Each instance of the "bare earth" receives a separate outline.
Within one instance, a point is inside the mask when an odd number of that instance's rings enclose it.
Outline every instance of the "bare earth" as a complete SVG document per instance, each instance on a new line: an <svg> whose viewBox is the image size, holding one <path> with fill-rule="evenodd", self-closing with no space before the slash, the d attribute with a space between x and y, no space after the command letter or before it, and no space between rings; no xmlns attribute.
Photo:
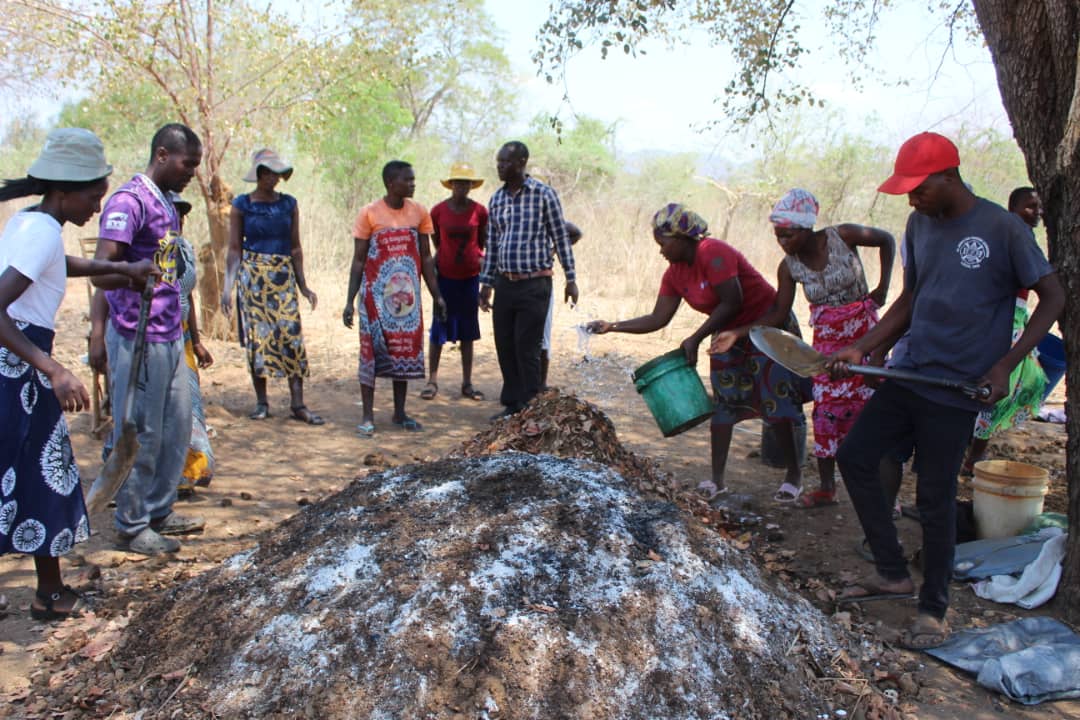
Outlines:
<svg viewBox="0 0 1080 720"><path fill-rule="evenodd" d="M478 343L475 383L489 398L479 403L461 397L458 355L446 350L438 397L429 403L417 398L423 382L410 384L409 412L425 425L423 434L406 433L390 426L390 386L381 383L376 390L376 437L362 440L354 432L361 413L355 371L356 337L335 321L336 305L329 303L305 322L313 374L307 386L307 404L328 420L325 427L309 427L288 418L288 393L282 382L271 384L272 419L248 421L253 399L239 348L232 344L207 342L218 363L203 374L203 389L218 462L214 484L176 506L181 512L206 516L206 532L188 537L176 557L148 559L116 551L109 517L92 517L93 537L75 550L64 565L67 581L88 589L95 613L52 627L30 621L28 610L33 588L32 562L21 556L0 557L0 592L11 605L0 629L0 714L15 717L79 717L81 711L44 702L80 662L105 662L132 614L177 584L254 545L256 537L297 512L299 507L340 490L356 477L391 466L435 459L488 428L488 417L497 411L498 371L490 336ZM835 595L845 582L871 568L851 550L862 534L845 495L839 506L807 511L776 505L770 500L783 474L759 463L759 423L747 422L737 428L727 477L734 491L751 494L762 522L730 533L735 546L830 615ZM848 682L839 690L849 717L987 718L1080 718L1080 702L1059 702L1027 709L983 690L970 678L924 655L893 650L890 644L915 608L911 603L873 603L833 617L837 624L872 637L871 647L887 648L877 671L868 670L862 682ZM671 440L663 439L628 377L635 366L679 344L680 328L666 335L593 337L587 362L578 348L573 324L587 319L559 308L551 383L599 407L613 422L622 443L635 453L655 459L677 484L691 485L708 476L708 430L705 424ZM1045 509L1065 513L1064 464L1065 426L1031 423L991 445L991 457L1011 457L1052 469L1052 489ZM967 588L954 584L950 623L955 627L994 624L1027 614L1023 610L980 600ZM61 317L57 358L70 367L81 367L83 292L73 284ZM89 435L90 417L86 413L70 418L76 455L86 481L99 469L100 443ZM918 525L904 518L899 523L906 548L919 547ZM900 699L889 715L869 699L895 689ZM93 703L95 687L65 689ZM611 319L625 315L612 303L601 316ZM169 716L168 707L151 707L146 717ZM817 485L812 461L806 467L807 487ZM903 500L913 504L913 486L905 484ZM856 658L871 669L874 658ZM1052 605L1035 613L1055 614ZM1051 400L1064 397L1060 386Z"/></svg>

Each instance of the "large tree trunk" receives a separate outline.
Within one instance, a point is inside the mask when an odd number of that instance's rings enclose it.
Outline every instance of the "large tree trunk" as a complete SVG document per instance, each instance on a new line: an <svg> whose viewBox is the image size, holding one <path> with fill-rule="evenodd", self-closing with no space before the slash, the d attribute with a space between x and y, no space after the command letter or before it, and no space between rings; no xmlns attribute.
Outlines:
<svg viewBox="0 0 1080 720"><path fill-rule="evenodd" d="M199 294L201 301L200 326L201 332L217 339L230 338L234 326L220 313L219 302L223 285L228 241L230 208L233 197L230 188L216 175L211 177L209 184L209 196L205 197L209 232L209 240L198 248L199 272L198 276Z"/></svg>
<svg viewBox="0 0 1080 720"><path fill-rule="evenodd" d="M973 0L978 18L994 60L1001 93L1019 146L1026 158L1028 172L1044 203L1050 259L1055 266L1066 289L1066 308L1060 324L1064 336L1067 361L1067 472L1069 491L1069 540L1063 575L1056 602L1067 621L1080 625L1080 73L1080 11L1075 0Z"/></svg>

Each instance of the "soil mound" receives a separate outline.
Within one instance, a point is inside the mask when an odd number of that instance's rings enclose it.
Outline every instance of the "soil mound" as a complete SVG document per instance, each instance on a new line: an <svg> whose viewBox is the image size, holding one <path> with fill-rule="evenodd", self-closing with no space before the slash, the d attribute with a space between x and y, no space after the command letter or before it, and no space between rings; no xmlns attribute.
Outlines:
<svg viewBox="0 0 1080 720"><path fill-rule="evenodd" d="M806 718L828 711L829 703L814 685L812 668L826 667L839 648L827 619L805 601L764 579L748 558L664 500L647 501L612 470L585 461L507 453L401 467L356 480L339 494L308 507L262 537L259 545L161 598L133 620L106 673L87 681L107 689L123 710L160 707L169 717L467 718ZM115 668L123 668L127 683L111 680Z"/></svg>

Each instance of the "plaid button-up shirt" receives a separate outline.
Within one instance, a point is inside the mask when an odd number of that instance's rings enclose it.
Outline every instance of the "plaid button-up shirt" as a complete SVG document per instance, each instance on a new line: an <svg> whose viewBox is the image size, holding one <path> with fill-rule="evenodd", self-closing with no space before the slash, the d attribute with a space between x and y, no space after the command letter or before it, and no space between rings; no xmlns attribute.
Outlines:
<svg viewBox="0 0 1080 720"><path fill-rule="evenodd" d="M553 268L553 254L557 254L565 271L567 283L575 281L574 258L560 202L556 193L552 188L530 177L526 177L524 185L516 194L512 194L503 186L494 193L489 203L489 238L480 278L481 284L492 286L496 277L504 273L530 273Z"/></svg>

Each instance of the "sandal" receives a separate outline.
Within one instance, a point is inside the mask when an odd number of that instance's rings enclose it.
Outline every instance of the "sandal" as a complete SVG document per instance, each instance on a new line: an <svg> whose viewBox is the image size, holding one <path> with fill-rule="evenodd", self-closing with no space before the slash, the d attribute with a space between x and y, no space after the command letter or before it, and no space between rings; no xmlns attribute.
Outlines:
<svg viewBox="0 0 1080 720"><path fill-rule="evenodd" d="M271 417L267 403L257 403L253 412L248 415L249 419L256 420L262 420Z"/></svg>
<svg viewBox="0 0 1080 720"><path fill-rule="evenodd" d="M908 628L903 631L899 639L899 644L906 649L917 650L925 650L935 648L943 644L949 639L950 629L946 621L921 612Z"/></svg>
<svg viewBox="0 0 1080 720"><path fill-rule="evenodd" d="M69 586L63 584L62 591L51 593L35 592L35 598L43 604L44 608L37 608L31 603L30 610L31 618L38 621L64 620L69 618L82 616L81 607L83 603L82 595ZM62 593L71 593L76 599L70 611L59 611L53 605L62 598Z"/></svg>
<svg viewBox="0 0 1080 720"><path fill-rule="evenodd" d="M325 424L325 420L316 414L312 413L305 405L295 407L291 407L291 419L297 420L305 423L311 425L319 426Z"/></svg>
<svg viewBox="0 0 1080 720"><path fill-rule="evenodd" d="M427 400L433 399L438 394L438 387L437 382L429 381L425 386L420 393L420 398Z"/></svg>
<svg viewBox="0 0 1080 720"><path fill-rule="evenodd" d="M798 507L805 509L817 508L821 507L839 505L835 490L829 491L820 489L814 491L802 494L794 504Z"/></svg>
<svg viewBox="0 0 1080 720"><path fill-rule="evenodd" d="M356 429L358 434L362 437L366 438L370 438L374 437L375 431L375 426L373 422L365 422L358 424Z"/></svg>
<svg viewBox="0 0 1080 720"><path fill-rule="evenodd" d="M422 424L410 417L406 416L402 421L392 421L393 425L402 429L408 432L421 432L423 428Z"/></svg>
<svg viewBox="0 0 1080 720"><path fill-rule="evenodd" d="M778 503L783 504L793 504L798 500L802 492L802 488L791 485L790 483L784 482L773 495L773 500Z"/></svg>
<svg viewBox="0 0 1080 720"><path fill-rule="evenodd" d="M461 386L461 393L463 397L476 401L481 401L485 399L484 394L480 391L475 389L471 383Z"/></svg>
<svg viewBox="0 0 1080 720"><path fill-rule="evenodd" d="M859 580L845 588L837 598L836 602L837 606L881 600L901 599L906 600L915 599L915 588L910 578L906 581L912 585L910 590L899 591L894 589L889 589L886 585L889 581L876 575L871 575Z"/></svg>

